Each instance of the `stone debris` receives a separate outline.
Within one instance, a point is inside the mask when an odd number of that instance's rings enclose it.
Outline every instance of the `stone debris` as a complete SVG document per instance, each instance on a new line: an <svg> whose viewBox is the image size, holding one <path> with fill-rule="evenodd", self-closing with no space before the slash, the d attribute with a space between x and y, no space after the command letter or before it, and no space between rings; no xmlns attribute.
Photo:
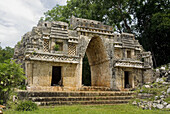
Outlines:
<svg viewBox="0 0 170 114"><path fill-rule="evenodd" d="M156 80L157 84L159 82L163 82L165 81L161 78L157 78Z"/></svg>
<svg viewBox="0 0 170 114"><path fill-rule="evenodd" d="M167 94L170 94L170 88L167 89Z"/></svg>
<svg viewBox="0 0 170 114"><path fill-rule="evenodd" d="M158 98L158 96L155 96L155 100L159 99Z"/></svg>
<svg viewBox="0 0 170 114"><path fill-rule="evenodd" d="M164 106L161 104L157 104L156 108L157 107L159 109L163 109Z"/></svg>
<svg viewBox="0 0 170 114"><path fill-rule="evenodd" d="M134 100L132 104L134 105L137 105L137 102L135 101Z"/></svg>
<svg viewBox="0 0 170 114"><path fill-rule="evenodd" d="M170 105L169 103L166 107L166 109L170 109Z"/></svg>
<svg viewBox="0 0 170 114"><path fill-rule="evenodd" d="M158 76L155 81L156 82L151 83L147 83L144 85L142 86L145 88L139 90L138 97L138 98L142 99L146 99L144 100L141 100L138 102L135 101L131 104L136 105L142 108L143 109L149 109L151 110L152 108L163 109L170 109L170 104L167 104L170 102L166 102L165 99L170 97L170 83L167 79L170 74L170 68L166 69L165 67L161 67L161 69L156 69L156 72L159 72L159 74L155 74ZM146 88L146 89L155 88L155 89L161 87L167 87L167 89L164 89L166 90L159 92L162 94L154 96L153 94L148 93L144 93L144 90L143 89ZM152 101L146 100L148 99L152 97L152 95L154 99L153 101L151 100Z"/></svg>
<svg viewBox="0 0 170 114"><path fill-rule="evenodd" d="M150 85L144 85L145 88L150 88Z"/></svg>

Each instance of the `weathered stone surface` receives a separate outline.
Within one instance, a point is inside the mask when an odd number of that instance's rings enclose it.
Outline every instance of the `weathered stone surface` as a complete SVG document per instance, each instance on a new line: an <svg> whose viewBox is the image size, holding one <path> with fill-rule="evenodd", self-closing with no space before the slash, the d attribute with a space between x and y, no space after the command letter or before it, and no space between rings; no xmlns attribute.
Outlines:
<svg viewBox="0 0 170 114"><path fill-rule="evenodd" d="M150 88L150 85L144 85L145 88Z"/></svg>
<svg viewBox="0 0 170 114"><path fill-rule="evenodd" d="M161 78L157 78L156 81L157 82L163 82L165 81Z"/></svg>
<svg viewBox="0 0 170 114"><path fill-rule="evenodd" d="M158 98L158 96L155 96L155 100L159 99Z"/></svg>
<svg viewBox="0 0 170 114"><path fill-rule="evenodd" d="M135 101L132 102L133 105L137 105L137 102Z"/></svg>
<svg viewBox="0 0 170 114"><path fill-rule="evenodd" d="M159 109L163 109L164 106L161 104L157 104L156 108L157 107Z"/></svg>
<svg viewBox="0 0 170 114"><path fill-rule="evenodd" d="M166 107L166 109L170 109L170 105L169 103Z"/></svg>
<svg viewBox="0 0 170 114"><path fill-rule="evenodd" d="M155 109L157 105L158 104L154 103L152 105Z"/></svg>
<svg viewBox="0 0 170 114"><path fill-rule="evenodd" d="M163 105L165 106L169 103L166 102L164 102Z"/></svg>
<svg viewBox="0 0 170 114"><path fill-rule="evenodd" d="M160 98L165 98L165 96L163 95L161 95Z"/></svg>
<svg viewBox="0 0 170 114"><path fill-rule="evenodd" d="M169 78L167 78L167 82L170 82L170 75L169 73L167 77Z"/></svg>
<svg viewBox="0 0 170 114"><path fill-rule="evenodd" d="M162 65L160 69L162 70L165 70L165 67L163 66Z"/></svg>
<svg viewBox="0 0 170 114"><path fill-rule="evenodd" d="M72 17L70 20L70 27L68 23L56 21L50 22L40 21L36 27L33 27L32 31L25 34L22 39L21 43L15 46L14 59L16 58L18 63L22 63L22 67L24 68L26 74L28 86L27 88L30 90L48 90L52 89L53 91L66 90L80 90L82 87L82 69L83 59L86 52L90 66L91 74L91 86L106 87L111 89L109 90L129 90L135 88L143 83L150 82L153 80L152 75L153 75L152 66L153 66L151 52L145 52L142 47L139 43L135 38L133 34L125 33L118 34L114 33L113 28L98 21L78 18ZM61 69L58 73L54 67ZM56 77L60 77L60 78L54 80L52 76ZM54 74L59 74L56 76ZM57 87L50 87L55 86Z"/></svg>
<svg viewBox="0 0 170 114"><path fill-rule="evenodd" d="M167 89L167 94L170 94L170 88Z"/></svg>
<svg viewBox="0 0 170 114"><path fill-rule="evenodd" d="M133 97L132 95L135 93L131 92L124 92L116 91L118 92L108 91L75 91L58 91L54 92L50 91L28 91L24 90L26 91L18 91L18 95L21 100L28 99L26 100L31 100L39 105L63 105L80 104L84 104L82 105L89 104L116 104L128 103Z"/></svg>

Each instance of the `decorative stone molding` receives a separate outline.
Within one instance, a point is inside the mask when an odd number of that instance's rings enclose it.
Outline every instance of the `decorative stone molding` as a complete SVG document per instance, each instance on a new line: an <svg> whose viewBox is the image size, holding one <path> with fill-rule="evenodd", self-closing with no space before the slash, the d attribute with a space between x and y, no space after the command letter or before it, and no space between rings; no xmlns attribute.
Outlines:
<svg viewBox="0 0 170 114"><path fill-rule="evenodd" d="M137 61L129 61L119 60L121 61L117 61L114 66L117 67L124 67L137 68L145 68L143 66L143 62Z"/></svg>
<svg viewBox="0 0 170 114"><path fill-rule="evenodd" d="M25 60L31 60L46 61L56 62L67 63L79 63L79 57L73 56L59 55L55 55L49 54L51 55L47 54L42 54L38 53L40 54L34 53L27 53L25 56Z"/></svg>

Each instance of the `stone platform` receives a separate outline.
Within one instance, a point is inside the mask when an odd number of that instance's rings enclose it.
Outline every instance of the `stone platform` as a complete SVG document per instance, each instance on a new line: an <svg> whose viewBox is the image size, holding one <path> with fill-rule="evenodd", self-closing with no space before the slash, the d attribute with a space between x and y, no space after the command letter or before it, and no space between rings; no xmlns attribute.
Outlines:
<svg viewBox="0 0 170 114"><path fill-rule="evenodd" d="M32 87L27 87L27 90L30 91L54 91L52 92L61 91L78 91L76 90L81 91L112 91L111 88L107 87L95 86L82 86L82 87L78 89L74 87L70 87L58 86L30 86Z"/></svg>
<svg viewBox="0 0 170 114"><path fill-rule="evenodd" d="M127 103L133 98L133 94L135 93L128 91L107 91L62 91L54 92L50 91L46 92L44 91L18 91L18 93L19 99L23 100L24 99L32 100L32 101L41 106L46 106L51 105L49 106L56 105L74 105L78 104L85 105L105 105L110 104L108 105L121 104Z"/></svg>

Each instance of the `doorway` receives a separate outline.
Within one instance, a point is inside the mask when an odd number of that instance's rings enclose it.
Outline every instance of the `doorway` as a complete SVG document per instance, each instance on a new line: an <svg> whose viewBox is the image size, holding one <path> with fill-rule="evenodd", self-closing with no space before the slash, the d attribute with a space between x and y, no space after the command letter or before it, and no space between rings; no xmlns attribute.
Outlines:
<svg viewBox="0 0 170 114"><path fill-rule="evenodd" d="M84 58L83 59L83 65L82 84L86 86L95 86L106 87L110 87L110 80L108 80L111 76L109 64L109 60L106 49L103 42L101 38L97 36L94 36L90 41L87 47Z"/></svg>
<svg viewBox="0 0 170 114"><path fill-rule="evenodd" d="M61 71L61 66L53 66L52 69L52 75L51 86L61 86L62 84Z"/></svg>
<svg viewBox="0 0 170 114"><path fill-rule="evenodd" d="M91 76L90 65L89 64L87 55L85 54L84 58L83 59L83 64L82 77L82 82L83 86L91 86Z"/></svg>
<svg viewBox="0 0 170 114"><path fill-rule="evenodd" d="M130 88L129 77L129 72L128 71L124 71L124 88Z"/></svg>

